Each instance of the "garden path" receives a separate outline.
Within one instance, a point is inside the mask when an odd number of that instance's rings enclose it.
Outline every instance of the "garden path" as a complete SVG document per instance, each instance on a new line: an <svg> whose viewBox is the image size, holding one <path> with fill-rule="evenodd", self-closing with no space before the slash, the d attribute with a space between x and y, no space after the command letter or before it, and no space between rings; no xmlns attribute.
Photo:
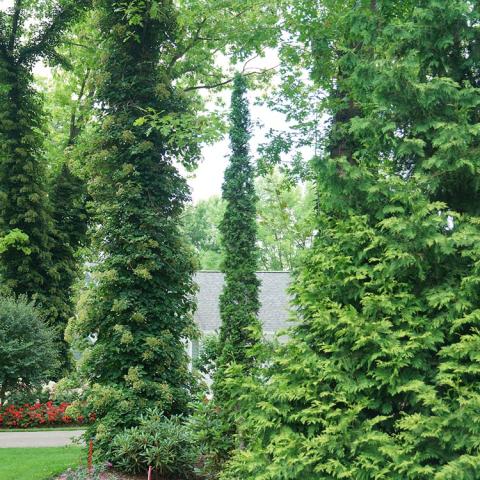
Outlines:
<svg viewBox="0 0 480 480"><path fill-rule="evenodd" d="M0 432L0 448L14 448L49 447L57 447L66 446L72 444L73 439L77 438L85 432L82 430L72 430L64 431L51 429L51 431L27 432Z"/></svg>

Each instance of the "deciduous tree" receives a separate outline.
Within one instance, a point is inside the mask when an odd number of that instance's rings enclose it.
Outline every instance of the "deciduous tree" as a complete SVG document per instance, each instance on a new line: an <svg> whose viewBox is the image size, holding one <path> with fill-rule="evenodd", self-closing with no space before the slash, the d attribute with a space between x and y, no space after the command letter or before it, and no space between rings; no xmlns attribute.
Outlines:
<svg viewBox="0 0 480 480"><path fill-rule="evenodd" d="M0 297L0 356L2 360L0 364L0 406L5 400L7 392L11 393L40 386L44 382L49 380L59 365L54 331L48 327L41 318L39 311L24 296L17 299Z"/></svg>

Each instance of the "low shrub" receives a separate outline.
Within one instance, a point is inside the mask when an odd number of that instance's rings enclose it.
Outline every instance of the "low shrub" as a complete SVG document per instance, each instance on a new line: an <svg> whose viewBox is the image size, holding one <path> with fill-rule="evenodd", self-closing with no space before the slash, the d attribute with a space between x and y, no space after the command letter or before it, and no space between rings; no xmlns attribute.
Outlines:
<svg viewBox="0 0 480 480"><path fill-rule="evenodd" d="M53 402L49 401L44 403L25 404L21 406L16 406L12 404L8 404L0 407L0 428L32 428L68 425L79 425L87 423L93 420L93 416L85 412L74 418L66 413L69 403L54 404Z"/></svg>
<svg viewBox="0 0 480 480"><path fill-rule="evenodd" d="M182 418L178 416L166 417L157 410L153 409L141 418L139 426L128 429L115 437L112 446L112 462L115 467L129 473L145 473L150 465L162 479L187 480L195 478L195 464L198 458L198 451L192 439L190 430L184 423Z"/></svg>

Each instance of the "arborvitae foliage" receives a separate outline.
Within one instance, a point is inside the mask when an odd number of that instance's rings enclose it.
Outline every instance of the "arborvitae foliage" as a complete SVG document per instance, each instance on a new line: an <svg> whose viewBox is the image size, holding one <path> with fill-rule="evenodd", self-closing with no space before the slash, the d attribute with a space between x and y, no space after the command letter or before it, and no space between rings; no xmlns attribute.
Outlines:
<svg viewBox="0 0 480 480"><path fill-rule="evenodd" d="M98 252L98 263L88 296L73 329L81 336L96 334L95 343L85 352L82 370L92 385L88 400L98 419L89 434L95 434L99 454L106 454L113 436L124 428L137 425L140 414L150 407L158 407L167 415L185 412L191 397L192 382L185 343L194 331L192 316L193 286L193 263L190 252L179 233L180 216L189 192L186 183L174 165L176 144L167 132L153 129L139 120L149 110L162 116L181 112L185 105L167 74L162 55L175 42L176 26L173 2L116 1L104 0L99 2L102 34L108 54L103 60L105 81L99 88L97 101L101 105L102 123L97 153L92 159L92 178L89 185L96 217L95 245Z"/></svg>
<svg viewBox="0 0 480 480"><path fill-rule="evenodd" d="M256 274L258 254L256 247L256 198L254 182L255 178L254 169L249 153L249 146L251 123L247 95L247 87L245 77L239 74L235 77L232 97L230 119L230 139L231 155L229 164L225 172L223 188L223 198L226 202L226 209L220 227L224 252L223 271L225 275L224 287L220 300L220 311L221 317L220 340L222 351L219 364L240 363L245 364L251 362L247 350L258 340L258 320L259 300L258 296L259 284Z"/></svg>
<svg viewBox="0 0 480 480"><path fill-rule="evenodd" d="M42 308L50 324L57 326L60 339L66 323L63 313L63 289L52 252L54 230L46 189L45 163L42 156L43 124L42 100L33 86L32 68L36 61L43 58L53 62L61 60L55 50L60 41L61 35L72 21L77 17L88 2L84 1L45 2L42 6L18 0L10 10L0 12L0 226L2 231L7 233L13 229L19 229L29 237L29 251L11 247L2 255L1 276L5 285L17 294L25 294L36 301Z"/></svg>
<svg viewBox="0 0 480 480"><path fill-rule="evenodd" d="M73 174L66 162L55 178L51 194L52 214L55 230L51 251L53 260L55 264L59 282L62 288L58 293L59 311L63 323L65 326L74 313L74 295L73 288L76 281L79 277L80 269L80 262L78 256L79 249L86 245L87 238L88 213L86 208L87 196L85 181ZM64 343L64 356L68 356L68 346Z"/></svg>
<svg viewBox="0 0 480 480"><path fill-rule="evenodd" d="M432 480L477 479L480 475L479 423L480 395L479 331L480 323L480 220L477 208L480 200L478 151L480 84L477 67L479 12L472 2L427 0L419 2L327 2L308 33L313 37L321 25L333 37L312 39L317 51L332 57L318 57L318 71L324 69L334 124L327 139L330 149L316 164L320 186L321 207L317 219L318 236L294 287L296 315L300 325L292 330L290 343L278 349L269 368L264 371L261 380L246 385L245 422L246 447L238 452L225 479L351 479Z"/></svg>

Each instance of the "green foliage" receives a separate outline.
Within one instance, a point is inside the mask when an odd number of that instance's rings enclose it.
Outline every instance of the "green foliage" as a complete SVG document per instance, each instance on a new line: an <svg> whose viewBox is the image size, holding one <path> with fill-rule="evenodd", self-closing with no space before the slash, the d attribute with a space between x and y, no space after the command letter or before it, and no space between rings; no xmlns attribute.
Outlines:
<svg viewBox="0 0 480 480"><path fill-rule="evenodd" d="M285 271L293 271L298 264L303 250L310 245L312 239L314 227L313 223L315 199L314 190L311 182L304 185L292 185L286 176L275 169L271 174L257 179L256 190L258 196L257 209L258 239L259 263L262 270Z"/></svg>
<svg viewBox="0 0 480 480"><path fill-rule="evenodd" d="M199 448L199 456L198 469L201 473L202 477L208 480L213 480L217 478L229 456L234 444L232 436L232 431L227 418L216 402L205 397L201 397L194 405L193 412L189 419L189 423L192 439Z"/></svg>
<svg viewBox="0 0 480 480"><path fill-rule="evenodd" d="M229 56L234 63L243 62L248 58L264 54L265 47L273 47L281 31L278 13L278 2L269 0L260 2L256 0L231 0L227 2L215 0L182 0L178 5L178 43L170 62L170 69L186 92L194 92L200 89L215 92L230 86L232 81L231 73L224 62L219 61L218 53ZM269 79L269 75L259 76L260 81Z"/></svg>
<svg viewBox="0 0 480 480"><path fill-rule="evenodd" d="M232 96L230 138L232 154L225 175L223 187L223 198L226 203L226 209L220 227L224 252L223 270L225 274L224 288L220 298L220 311L222 322L220 330L220 341L222 350L219 361L223 365L233 362L248 362L246 352L249 347L256 343L259 324L257 317L259 306L258 292L259 284L256 274L258 255L256 247L256 196L254 186L254 168L249 157L250 119L246 95L247 87L245 77L236 75Z"/></svg>
<svg viewBox="0 0 480 480"><path fill-rule="evenodd" d="M198 456L198 451L192 439L191 431L184 423L182 417L176 416L167 417L157 410L151 410L141 417L138 427L128 429L114 437L112 447L112 459L115 464L124 471L131 473L146 473L149 466L153 467L154 472L161 475L161 478L174 478L178 480L186 480L194 478L194 469Z"/></svg>
<svg viewBox="0 0 480 480"><path fill-rule="evenodd" d="M95 117L94 101L96 89L101 81L101 59L104 52L99 40L99 33L98 20L95 9L91 9L64 34L64 43L57 49L63 57L68 58L68 66L59 65L51 69L47 78L35 78L43 94L47 123L46 127L47 133L44 143L44 148L50 183L58 173L66 162L72 172L84 179L86 175L86 165L88 157L85 151L88 144L93 144L92 131L98 121Z"/></svg>
<svg viewBox="0 0 480 480"><path fill-rule="evenodd" d="M45 180L44 165L40 158L41 136L40 132L42 117L38 96L30 85L31 77L27 71L14 72L5 60L0 60L0 68L6 74L1 76L8 88L8 94L1 96L0 100L4 106L0 120L0 134L3 147L0 154L0 193L2 197L0 216L3 233L13 229L20 229L29 239L29 253L25 252L12 245L2 253L2 277L7 286L16 294L26 294L38 301L46 311L49 317L55 318L57 312L51 302L55 283L53 271L54 267L51 254L52 236L53 229L44 184Z"/></svg>
<svg viewBox="0 0 480 480"><path fill-rule="evenodd" d="M21 407L26 404L33 405L38 402L41 403L45 403L50 400L50 395L49 391L42 386L29 386L19 385L19 387L12 392L7 394L7 402L12 405Z"/></svg>
<svg viewBox="0 0 480 480"><path fill-rule="evenodd" d="M53 64L63 62L56 49L65 30L82 12L88 1L44 2L25 2L15 1L13 7L0 15L0 142L2 146L0 153L0 232L5 233L15 229L21 230L29 239L28 252L11 245L3 252L0 273L6 287L16 294L23 294L33 299L43 310L49 323L57 328L59 342L63 342L63 332L66 322L64 298L70 286L62 284L61 268L53 254L55 230L51 215L51 209L46 188L46 166L43 154L44 116L41 97L33 86L32 67L39 59L46 60Z"/></svg>
<svg viewBox="0 0 480 480"><path fill-rule="evenodd" d="M80 366L83 379L92 383L87 401L97 416L97 421L87 434L95 437L98 455L107 456L114 436L125 428L137 425L139 417L150 407L157 407L168 416L186 411L196 384L189 369L185 341L196 334L192 318L193 280L193 260L179 230L180 217L189 191L174 163L176 150L169 137L137 120L149 109L166 114L182 113L188 106L185 99L176 90L163 62L162 52L172 47L176 35L175 10L172 3L157 4L161 11L154 13L144 1L119 2L106 0L99 3L101 34L106 53L103 63L102 82L96 93L102 121L96 145L92 150L89 185L95 216L94 246L97 256L97 266L77 318L73 319L69 331L79 339L94 333L95 340L85 351Z"/></svg>
<svg viewBox="0 0 480 480"><path fill-rule="evenodd" d="M273 172L257 179L255 189L258 197L256 221L257 225L257 247L259 255L259 266L260 270L292 271L299 262L301 252L310 244L313 230L312 220L315 201L314 189L310 182L303 185L293 185L287 177L276 169ZM184 232L196 249L201 270L221 270L224 256L221 246L220 222L225 210L225 201L213 196L188 207L184 216Z"/></svg>
<svg viewBox="0 0 480 480"><path fill-rule="evenodd" d="M219 340L219 336L216 334L210 334L201 338L201 342L198 356L193 361L193 367L204 375L213 378L215 373L219 356L221 354L222 346Z"/></svg>
<svg viewBox="0 0 480 480"><path fill-rule="evenodd" d="M38 311L33 304L22 297L17 298L0 297L0 359L0 403L4 403L6 392L23 391L37 387L51 379L58 366L58 354L55 345L53 332L44 323Z"/></svg>
<svg viewBox="0 0 480 480"><path fill-rule="evenodd" d="M223 256L219 227L225 211L225 202L221 199L217 197L212 197L208 199L201 201L194 205L189 205L184 214L183 219L183 226L185 234L195 249L197 254L201 270L220 270L222 266Z"/></svg>
<svg viewBox="0 0 480 480"><path fill-rule="evenodd" d="M18 229L14 229L4 236L0 238L0 255L7 251L10 248L15 246L15 248L22 250L24 254L29 254L30 250L29 250L27 245L29 240L28 236Z"/></svg>
<svg viewBox="0 0 480 480"><path fill-rule="evenodd" d="M225 175L223 187L223 198L227 204L220 227L224 252L223 270L225 274L225 283L220 299L221 324L219 338L219 347L213 351L216 355L213 388L214 398L208 406L197 405L197 415L199 441L203 444L203 473L211 478L216 478L221 467L234 447L238 421L236 409L231 400L227 386L229 380L226 372L230 364L235 363L252 366L252 358L248 352L259 341L261 327L257 317L259 306L258 292L259 284L256 274L257 259L256 240L256 198L254 186L254 168L249 157L250 123L246 80L241 74L236 75L232 94L230 138L232 154Z"/></svg>
<svg viewBox="0 0 480 480"><path fill-rule="evenodd" d="M57 281L63 287L58 292L56 298L59 314L62 320L61 325L65 327L70 319L74 314L74 294L73 289L75 282L79 279L80 265L78 254L79 250L87 244L87 225L89 216L86 207L87 195L85 182L72 173L68 165L64 164L55 178L50 198L52 206L52 217L55 229L54 238L51 253L56 265ZM62 342L63 350L62 354L63 358L68 358L68 343ZM60 334L63 336L64 327Z"/></svg>
<svg viewBox="0 0 480 480"><path fill-rule="evenodd" d="M292 25L292 34L313 46L314 78L329 94L325 105L332 119L324 144L326 148L315 164L319 185L319 209L316 221L317 235L293 289L298 326L291 329L291 342L277 348L271 363L255 379L245 378L240 370L229 372L242 380L232 385L242 406L244 444L224 474L225 479L253 478L257 480L290 479L475 479L479 476L478 416L480 371L478 360L479 324L479 201L477 139L479 80L476 67L478 11L470 2L426 0L421 2L325 2L322 8L309 1L301 2L302 21Z"/></svg>
<svg viewBox="0 0 480 480"><path fill-rule="evenodd" d="M62 479L67 480L115 480L115 478L119 478L114 474L108 472L107 464L101 464L99 465L93 465L92 467L84 466L79 468L69 469L62 475Z"/></svg>

